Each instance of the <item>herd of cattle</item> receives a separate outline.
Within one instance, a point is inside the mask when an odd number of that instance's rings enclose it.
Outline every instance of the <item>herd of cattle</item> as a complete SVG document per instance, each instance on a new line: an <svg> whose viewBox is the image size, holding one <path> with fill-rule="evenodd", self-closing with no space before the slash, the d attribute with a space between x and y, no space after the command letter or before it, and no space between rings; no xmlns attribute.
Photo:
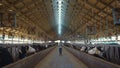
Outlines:
<svg viewBox="0 0 120 68"><path fill-rule="evenodd" d="M70 45L70 44L66 46L74 48L82 52L84 52L91 55L101 58L105 60L116 64L120 64L120 46L118 45L119 46L109 45L101 45L97 46L87 45L82 46L84 45Z"/></svg>
<svg viewBox="0 0 120 68"><path fill-rule="evenodd" d="M20 45L16 46L12 46L10 48L10 46L8 47L4 45L4 47L2 46L0 46L0 68L8 64L13 63L13 62L26 57L30 55L45 49L51 47L55 45L39 45L41 44L33 45L35 44L28 46L23 46L25 45L19 46ZM88 45L76 45L66 44L66 46L71 47L85 53L101 58L105 60L116 64L120 64L120 46L118 45L119 46L107 45L100 45L96 46Z"/></svg>
<svg viewBox="0 0 120 68"><path fill-rule="evenodd" d="M31 46L26 46L22 45L24 46L21 46L17 45L19 46L6 47L0 46L0 68L11 63L13 63L13 62L26 57L30 55L45 49L50 47L53 45L46 45L48 46L44 45L38 45L40 44L34 45L34 44ZM5 46L5 45L4 44L4 46Z"/></svg>

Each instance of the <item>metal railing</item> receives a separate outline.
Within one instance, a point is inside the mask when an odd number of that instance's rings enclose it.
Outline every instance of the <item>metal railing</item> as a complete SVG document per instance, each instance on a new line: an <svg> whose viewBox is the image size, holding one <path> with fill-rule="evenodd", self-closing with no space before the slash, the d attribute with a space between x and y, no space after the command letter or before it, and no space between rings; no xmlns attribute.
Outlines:
<svg viewBox="0 0 120 68"><path fill-rule="evenodd" d="M16 62L8 65L2 68L34 68L36 64L37 65L40 61L41 60L49 53L49 52L55 48L56 47L51 47L47 49L39 52L30 56Z"/></svg>
<svg viewBox="0 0 120 68"><path fill-rule="evenodd" d="M90 68L120 68L120 66L112 63L108 62L96 57L90 55L79 51L69 47L64 47L75 56L84 63Z"/></svg>

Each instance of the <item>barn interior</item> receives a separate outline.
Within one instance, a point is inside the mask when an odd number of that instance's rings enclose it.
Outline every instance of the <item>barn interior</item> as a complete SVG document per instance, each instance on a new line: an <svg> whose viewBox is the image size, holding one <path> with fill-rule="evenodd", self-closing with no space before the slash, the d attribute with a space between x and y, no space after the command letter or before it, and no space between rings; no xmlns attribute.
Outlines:
<svg viewBox="0 0 120 68"><path fill-rule="evenodd" d="M120 33L120 1L118 0L0 0L0 67L9 68L81 68L94 68L119 68L120 66ZM62 49L63 55L61 56L57 55L57 50L58 52L62 45ZM48 65L46 65L41 62L44 62ZM31 48L32 51L28 52ZM3 58L6 59L7 60L2 60ZM70 58L65 58L65 57L69 57ZM61 62L57 62L57 60L59 61ZM3 55L6 54L8 55ZM79 61L76 60L78 59ZM49 64L52 63L54 64Z"/></svg>

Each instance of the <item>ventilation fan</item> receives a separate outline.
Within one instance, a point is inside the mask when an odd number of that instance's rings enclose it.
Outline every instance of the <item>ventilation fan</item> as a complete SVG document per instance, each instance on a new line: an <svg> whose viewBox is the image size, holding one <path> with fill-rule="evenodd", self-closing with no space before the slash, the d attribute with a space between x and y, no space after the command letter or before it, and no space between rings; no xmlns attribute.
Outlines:
<svg viewBox="0 0 120 68"><path fill-rule="evenodd" d="M112 11L113 15L114 25L120 25L120 8L113 8Z"/></svg>

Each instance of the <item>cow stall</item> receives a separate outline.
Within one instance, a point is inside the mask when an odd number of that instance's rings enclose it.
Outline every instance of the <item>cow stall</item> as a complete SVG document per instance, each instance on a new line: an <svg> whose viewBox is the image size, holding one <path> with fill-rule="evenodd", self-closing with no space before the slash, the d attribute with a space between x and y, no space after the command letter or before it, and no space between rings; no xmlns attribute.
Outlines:
<svg viewBox="0 0 120 68"><path fill-rule="evenodd" d="M46 44L1 44L0 47L0 67L2 67L17 61L29 56L33 55L34 54L49 48L54 46L51 46L45 47Z"/></svg>

